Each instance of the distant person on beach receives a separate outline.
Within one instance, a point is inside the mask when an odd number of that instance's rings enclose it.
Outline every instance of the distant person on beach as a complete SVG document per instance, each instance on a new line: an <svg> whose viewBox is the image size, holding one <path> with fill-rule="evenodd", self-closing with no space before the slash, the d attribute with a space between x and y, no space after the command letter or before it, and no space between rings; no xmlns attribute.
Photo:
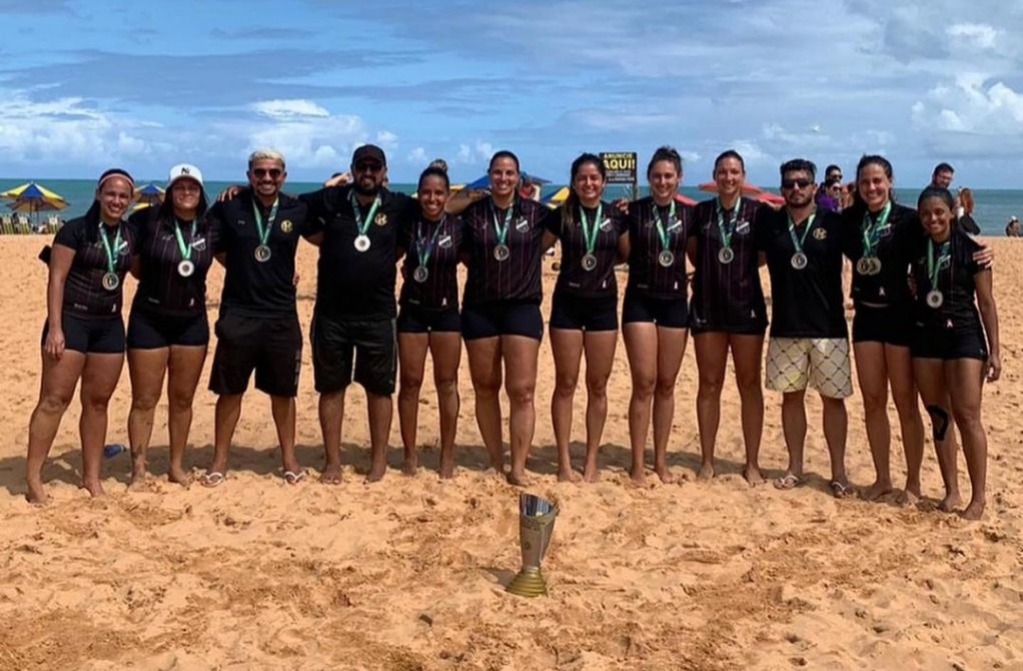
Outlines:
<svg viewBox="0 0 1023 671"><path fill-rule="evenodd" d="M976 260L980 245L954 224L953 198L947 190L930 187L921 192L918 202L919 216L926 234L912 247L912 273L915 289L916 330L912 351L916 381L932 424L932 431L946 494L939 507L949 513L962 505L958 488L956 449L950 438L950 423L953 419L961 434L972 490L971 501L961 514L965 519L978 520L983 516L986 503L987 442L981 412L983 383L997 381L1001 371L998 320L992 285L991 265Z"/></svg>
<svg viewBox="0 0 1023 671"><path fill-rule="evenodd" d="M41 340L42 367L39 399L30 420L26 468L27 498L31 503L45 504L48 499L42 481L42 470L63 416L81 379L81 416L79 424L82 449L82 485L93 497L104 494L100 478L108 418L108 403L120 378L125 354L125 332L122 314L123 284L136 252L134 230L123 220L134 193L134 181L125 170L111 169L103 173L97 183L94 203L83 217L72 219L56 234L48 262L47 317Z"/></svg>
<svg viewBox="0 0 1023 671"><path fill-rule="evenodd" d="M842 172L839 166L833 164L826 167L824 179L817 190L815 196L815 201L818 208L827 211L837 212L841 210L841 196L840 191L842 179ZM839 185L838 189L833 188L835 184Z"/></svg>
<svg viewBox="0 0 1023 671"><path fill-rule="evenodd" d="M186 486L192 481L182 463L191 425L193 400L206 358L210 336L206 306L206 278L213 261L213 249L217 242L218 231L205 216L208 205L201 171L193 165L181 164L171 168L163 203L158 207L144 208L130 218L137 234L137 255L131 272L139 281L129 318L127 334L128 362L132 392L132 402L128 420L128 433L133 463L132 484L141 483L147 475L146 457L152 434L155 410L162 396L165 377L167 382L169 445L169 481Z"/></svg>
<svg viewBox="0 0 1023 671"><path fill-rule="evenodd" d="M768 267L771 282L772 312L766 371L766 388L783 393L782 422L789 458L787 472L774 483L778 489L790 489L802 484L806 427L805 394L808 385L819 392L823 406L824 433L831 459L831 492L838 499L854 493L846 475L845 458L848 418L844 399L853 394L847 325L844 313L842 279L843 256L848 255L848 236L844 235L842 218L834 213L815 210L814 199L816 184L814 163L796 158L781 165L781 191L787 205L780 211L761 209L756 224L757 246Z"/></svg>
<svg viewBox="0 0 1023 671"><path fill-rule="evenodd" d="M958 225L962 227L964 231L972 235L978 235L982 232L979 226L972 216L975 204L972 192L969 188L965 187L959 190L958 199L958 205L956 211L956 220Z"/></svg>
<svg viewBox="0 0 1023 671"><path fill-rule="evenodd" d="M1023 234L1023 226L1020 221L1016 216L1012 216L1006 225L1005 234L1008 237L1021 237Z"/></svg>
<svg viewBox="0 0 1023 671"><path fill-rule="evenodd" d="M751 486L763 483L758 461L763 428L764 408L761 374L764 337L767 325L767 312L759 272L759 260L755 242L755 221L763 203L741 196L746 174L742 155L730 150L718 156L714 165L713 177L718 189L718 196L695 206L695 236L689 241L688 255L695 268L692 286L691 323L699 380L696 404L702 456L698 477L703 481L715 476L714 454L720 419L721 394L725 381L728 355L730 350L741 404L741 420L746 458L743 475Z"/></svg>
<svg viewBox="0 0 1023 671"><path fill-rule="evenodd" d="M938 188L950 189L954 175L954 169L949 163L943 162L935 166L932 175L930 186Z"/></svg>
<svg viewBox="0 0 1023 671"><path fill-rule="evenodd" d="M285 158L276 150L260 149L249 155L247 175L250 186L240 190L233 189L210 209L210 216L220 233L213 252L225 270L219 317L216 324L217 343L208 388L217 395L213 460L199 482L208 487L220 486L226 479L230 446L241 413L242 401L254 371L256 388L270 396L271 410L281 450L283 477L288 484L298 484L305 476L295 452L295 414L303 337L296 309L295 258L300 237L307 234L307 205L280 191L287 178Z"/></svg>

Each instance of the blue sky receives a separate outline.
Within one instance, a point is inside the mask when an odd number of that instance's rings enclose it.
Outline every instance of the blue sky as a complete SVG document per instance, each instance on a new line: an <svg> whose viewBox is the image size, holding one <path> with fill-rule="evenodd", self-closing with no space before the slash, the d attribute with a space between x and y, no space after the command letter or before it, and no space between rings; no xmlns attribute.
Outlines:
<svg viewBox="0 0 1023 671"><path fill-rule="evenodd" d="M706 181L718 152L733 147L746 157L751 181L775 186L779 162L797 156L842 165L848 177L861 153L883 152L895 163L897 184L908 187L925 184L936 161L948 160L956 167L957 185L1016 188L1023 146L1023 15L1023 5L992 0L908 2L881 0L676 0L660 6L616 0L349 2L324 0L124 2L117 0L0 0L0 22L6 29L0 47L0 177L92 177L110 165L123 165L142 178L160 178L174 162L192 161L213 179L239 179L249 150L270 145L286 153L291 180L317 180L347 166L354 146L373 141L387 150L392 181L412 181L431 158L445 156L457 181L478 177L493 150L507 148L518 153L526 171L565 182L570 161L582 151L637 150L643 165L657 145L672 144L686 157L686 184Z"/></svg>

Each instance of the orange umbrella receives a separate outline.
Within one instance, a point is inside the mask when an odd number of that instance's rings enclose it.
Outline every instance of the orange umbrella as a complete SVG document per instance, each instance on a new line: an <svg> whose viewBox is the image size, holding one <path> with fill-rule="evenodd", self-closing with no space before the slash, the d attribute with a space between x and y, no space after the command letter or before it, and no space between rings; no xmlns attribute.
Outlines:
<svg viewBox="0 0 1023 671"><path fill-rule="evenodd" d="M742 194L748 196L756 196L765 192L761 188L754 185L744 183L742 187ZM711 193L718 193L718 187L716 182L706 182L708 183L703 183L698 186L699 190Z"/></svg>
<svg viewBox="0 0 1023 671"><path fill-rule="evenodd" d="M688 197L681 194L676 194L675 198L676 202L678 202L690 206L694 206L698 203L693 199Z"/></svg>

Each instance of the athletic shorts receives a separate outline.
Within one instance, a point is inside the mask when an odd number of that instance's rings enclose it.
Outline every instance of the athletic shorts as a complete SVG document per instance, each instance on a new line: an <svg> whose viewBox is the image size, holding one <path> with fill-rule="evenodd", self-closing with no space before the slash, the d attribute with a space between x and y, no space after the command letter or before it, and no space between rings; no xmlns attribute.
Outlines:
<svg viewBox="0 0 1023 671"><path fill-rule="evenodd" d="M606 331L618 331L617 299L616 295L594 297L577 295L567 292L556 290L553 295L549 325L549 329L581 330L589 332Z"/></svg>
<svg viewBox="0 0 1023 671"><path fill-rule="evenodd" d="M842 399L853 394L849 343L846 338L794 338L772 337L769 342L766 367L765 384L768 389L785 393L805 390L808 385L827 397Z"/></svg>
<svg viewBox="0 0 1023 671"><path fill-rule="evenodd" d="M129 349L156 349L174 346L206 346L210 338L208 319L205 312L192 316L180 316L160 315L148 310L133 309L130 313L127 332L127 345Z"/></svg>
<svg viewBox="0 0 1023 671"><path fill-rule="evenodd" d="M248 387L250 377L255 370L255 387L271 396L296 397L301 366L302 336L297 315L282 317L259 317L227 314L221 315L214 327L217 341L208 388L217 395L232 395L244 393Z"/></svg>
<svg viewBox="0 0 1023 671"><path fill-rule="evenodd" d="M459 332L461 328L460 316L458 310L430 310L413 306L403 305L400 309L397 321L397 332L402 333Z"/></svg>
<svg viewBox="0 0 1023 671"><path fill-rule="evenodd" d="M394 319L365 320L336 318L314 315L311 335L315 388L318 393L333 393L346 389L353 380L363 386L366 391L376 395L385 396L393 394L395 387L397 363L396 325Z"/></svg>
<svg viewBox="0 0 1023 671"><path fill-rule="evenodd" d="M952 330L928 328L921 326L916 326L910 352L914 358L921 358L947 360L964 359L977 359L986 361L989 356L985 334L982 329L971 330L958 332Z"/></svg>
<svg viewBox="0 0 1023 671"><path fill-rule="evenodd" d="M126 348L125 329L123 319L119 314L114 316L85 318L76 316L68 312L62 312L62 328L65 340L65 349L82 353L107 354L124 353ZM41 343L44 347L49 330L48 321L43 327Z"/></svg>
<svg viewBox="0 0 1023 671"><path fill-rule="evenodd" d="M861 305L856 305L852 328L852 343L865 342L879 342L896 346L909 347L916 329L913 319L911 306L903 307L890 306L886 307L873 307Z"/></svg>
<svg viewBox="0 0 1023 671"><path fill-rule="evenodd" d="M522 336L541 341L543 336L543 321L538 304L531 302L507 302L501 301L472 306L463 306L461 317L462 334L465 341L508 335Z"/></svg>
<svg viewBox="0 0 1023 671"><path fill-rule="evenodd" d="M689 317L688 302L685 297L673 298L653 298L637 293L627 291L624 298L622 312L622 325L637 322L647 322L654 323L662 327L686 329L689 325Z"/></svg>

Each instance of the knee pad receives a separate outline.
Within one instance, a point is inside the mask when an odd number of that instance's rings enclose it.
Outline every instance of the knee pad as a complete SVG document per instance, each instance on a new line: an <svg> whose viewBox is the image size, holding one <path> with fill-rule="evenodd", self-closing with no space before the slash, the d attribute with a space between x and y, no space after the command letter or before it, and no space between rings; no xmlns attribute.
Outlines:
<svg viewBox="0 0 1023 671"><path fill-rule="evenodd" d="M939 406L933 405L927 405L926 409L932 420L932 435L935 441L940 441L944 440L946 435L949 424L949 416L947 412Z"/></svg>

